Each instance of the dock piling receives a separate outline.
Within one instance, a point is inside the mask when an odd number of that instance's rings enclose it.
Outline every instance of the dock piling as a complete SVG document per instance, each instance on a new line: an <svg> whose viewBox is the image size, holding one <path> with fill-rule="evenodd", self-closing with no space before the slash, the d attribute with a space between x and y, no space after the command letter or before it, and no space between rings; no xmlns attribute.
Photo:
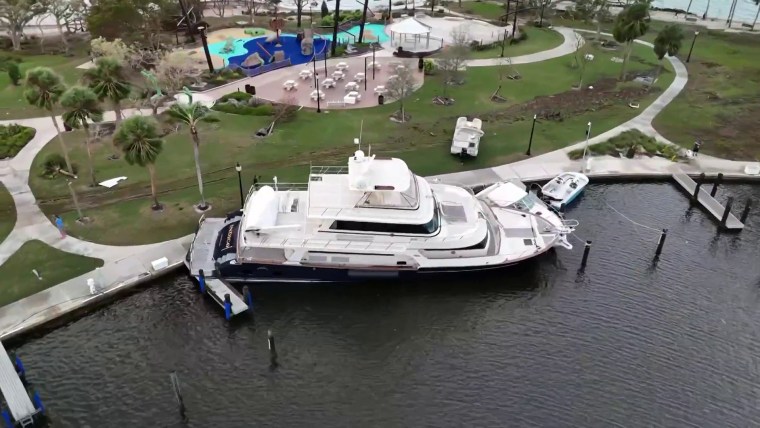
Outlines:
<svg viewBox="0 0 760 428"><path fill-rule="evenodd" d="M581 270L585 269L585 268L589 254L592 242L593 241L587 240L585 243L584 248L584 252L582 257L581 266Z"/></svg>
<svg viewBox="0 0 760 428"><path fill-rule="evenodd" d="M658 258L660 255L664 246L665 241L667 237L667 234L668 230L666 229L662 229L662 232L660 237L658 243L655 254L655 258Z"/></svg>
<svg viewBox="0 0 760 428"><path fill-rule="evenodd" d="M276 350L275 344L275 340L272 332L271 329L267 331L268 343L268 347L270 351L270 354L274 357L277 355Z"/></svg>
<svg viewBox="0 0 760 428"><path fill-rule="evenodd" d="M179 409L180 414L183 420L186 420L185 407L181 391L179 380L176 372L170 373L170 378L175 395L175 397L178 403Z"/></svg>
<svg viewBox="0 0 760 428"><path fill-rule="evenodd" d="M229 293L228 293L224 295L224 305L225 317L228 322L231 319L232 315L232 307L231 298Z"/></svg>
<svg viewBox="0 0 760 428"><path fill-rule="evenodd" d="M40 397L39 393L35 390L33 394L32 400L35 407L40 413L44 415L45 413L45 407Z"/></svg>
<svg viewBox="0 0 760 428"><path fill-rule="evenodd" d="M242 289L243 296L248 306L249 311L253 312L253 302L252 295L248 286L244 285Z"/></svg>
<svg viewBox="0 0 760 428"><path fill-rule="evenodd" d="M20 378L23 380L25 379L25 368L21 360L18 356L15 356L15 360L14 363L16 371Z"/></svg>
<svg viewBox="0 0 760 428"><path fill-rule="evenodd" d="M205 283L205 275L203 269L200 269L198 278L199 286L201 293L205 293L206 284Z"/></svg>
<svg viewBox="0 0 760 428"><path fill-rule="evenodd" d="M741 223L745 224L750 212L752 201L750 198L748 198L740 219Z"/></svg>
<svg viewBox="0 0 760 428"><path fill-rule="evenodd" d="M700 189L705 179L705 173L701 173L697 179L695 189L691 199L693 204L694 203L698 201L698 200Z"/></svg>
<svg viewBox="0 0 760 428"><path fill-rule="evenodd" d="M724 212L722 216L720 224L724 228L726 227L726 223L730 214L730 213L734 198L731 195L727 200Z"/></svg>
<svg viewBox="0 0 760 428"><path fill-rule="evenodd" d="M717 194L718 187L721 183L723 179L723 173L719 173L717 176L716 180L713 185L712 189L710 193L711 197L713 197Z"/></svg>

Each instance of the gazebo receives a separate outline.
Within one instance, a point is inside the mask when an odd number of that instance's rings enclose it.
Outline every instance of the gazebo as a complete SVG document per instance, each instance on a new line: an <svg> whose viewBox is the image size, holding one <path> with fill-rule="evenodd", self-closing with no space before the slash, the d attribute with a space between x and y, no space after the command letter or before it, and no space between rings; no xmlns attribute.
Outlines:
<svg viewBox="0 0 760 428"><path fill-rule="evenodd" d="M391 34L391 46L400 46L406 49L415 51L424 36L426 40L425 48L429 48L430 36L431 27L419 21L413 17L410 17L393 24L388 27ZM410 47L410 42L413 43Z"/></svg>

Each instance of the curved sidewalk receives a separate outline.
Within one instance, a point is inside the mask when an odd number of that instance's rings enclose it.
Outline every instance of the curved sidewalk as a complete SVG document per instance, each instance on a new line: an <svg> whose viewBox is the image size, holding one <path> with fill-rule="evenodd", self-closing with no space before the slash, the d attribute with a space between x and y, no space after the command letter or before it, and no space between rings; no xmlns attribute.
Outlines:
<svg viewBox="0 0 760 428"><path fill-rule="evenodd" d="M495 66L505 64L508 59L511 60L511 65L518 65L539 62L564 56L575 52L578 46L578 42L576 35L578 30L565 27L552 27L551 29L560 33L563 37L563 42L558 46L548 50L520 56L510 57L467 60L466 65L472 67ZM581 37L581 46L584 42Z"/></svg>

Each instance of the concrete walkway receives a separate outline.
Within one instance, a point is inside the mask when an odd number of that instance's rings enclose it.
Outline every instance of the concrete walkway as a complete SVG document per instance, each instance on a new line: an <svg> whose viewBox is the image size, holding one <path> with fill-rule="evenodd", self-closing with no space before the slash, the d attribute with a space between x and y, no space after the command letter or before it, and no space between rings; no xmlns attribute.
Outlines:
<svg viewBox="0 0 760 428"><path fill-rule="evenodd" d="M511 64L515 65L533 63L552 59L571 54L578 48L578 33L574 29L563 27L553 27L552 29L563 35L563 43L555 48L531 54L507 58L496 58L468 60L466 64L471 67L494 66L506 64L507 59L511 60ZM583 46L583 40L581 37L579 45Z"/></svg>

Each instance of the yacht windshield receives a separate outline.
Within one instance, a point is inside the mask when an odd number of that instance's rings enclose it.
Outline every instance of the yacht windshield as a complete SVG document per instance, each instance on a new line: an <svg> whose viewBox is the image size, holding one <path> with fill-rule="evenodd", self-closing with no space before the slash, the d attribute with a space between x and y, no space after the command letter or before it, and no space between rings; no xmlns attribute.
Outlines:
<svg viewBox="0 0 760 428"><path fill-rule="evenodd" d="M538 198L534 193L528 192L524 197L517 201L512 204L513 207L519 210L529 211L531 209L539 202Z"/></svg>

